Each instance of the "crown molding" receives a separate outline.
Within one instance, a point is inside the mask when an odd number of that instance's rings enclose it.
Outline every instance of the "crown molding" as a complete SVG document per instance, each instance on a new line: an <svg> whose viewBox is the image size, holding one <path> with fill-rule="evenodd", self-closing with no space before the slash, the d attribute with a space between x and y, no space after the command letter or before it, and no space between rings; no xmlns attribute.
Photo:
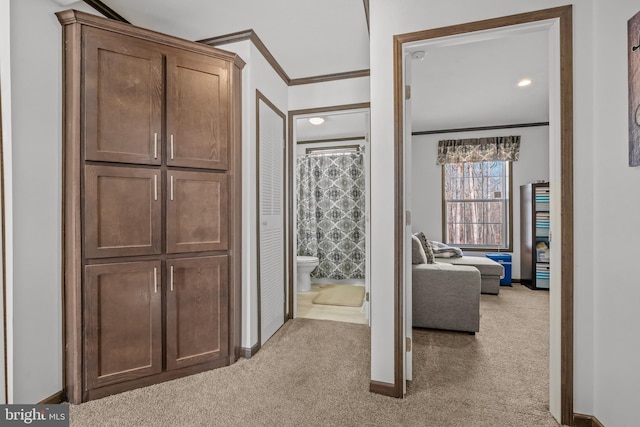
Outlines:
<svg viewBox="0 0 640 427"><path fill-rule="evenodd" d="M368 0L363 0L364 9L366 22L367 26L368 33L370 34L370 1Z"/></svg>
<svg viewBox="0 0 640 427"><path fill-rule="evenodd" d="M117 21L129 24L131 23L100 0L82 0L87 4L106 17Z"/></svg>
<svg viewBox="0 0 640 427"><path fill-rule="evenodd" d="M249 40L252 42L286 84L289 85L291 80L290 78L253 29L249 29L233 33L196 41L207 45L215 47L220 45Z"/></svg>
<svg viewBox="0 0 640 427"><path fill-rule="evenodd" d="M440 129L436 130L418 131L413 131L411 136L427 135L440 134L451 133L466 132L475 131L498 130L506 129L525 128L532 127L549 126L549 122L533 122L529 123L523 123L515 124L499 125L483 126L462 128Z"/></svg>
<svg viewBox="0 0 640 427"><path fill-rule="evenodd" d="M252 42L261 53L276 72L288 86L301 85L354 78L367 77L371 74L369 69L345 72L314 76L302 78L291 79L253 29L250 29L237 32L199 40L197 42L205 44L209 46L218 47L226 44L248 40Z"/></svg>
<svg viewBox="0 0 640 427"><path fill-rule="evenodd" d="M291 79L288 86L303 85L345 79L357 78L370 76L370 70L368 69L353 71L337 73L315 76L303 78Z"/></svg>
<svg viewBox="0 0 640 427"><path fill-rule="evenodd" d="M336 138L330 138L310 140L300 140L296 141L296 144L314 144L318 143L337 142L344 142L364 140L367 138L364 134L359 136L344 137Z"/></svg>

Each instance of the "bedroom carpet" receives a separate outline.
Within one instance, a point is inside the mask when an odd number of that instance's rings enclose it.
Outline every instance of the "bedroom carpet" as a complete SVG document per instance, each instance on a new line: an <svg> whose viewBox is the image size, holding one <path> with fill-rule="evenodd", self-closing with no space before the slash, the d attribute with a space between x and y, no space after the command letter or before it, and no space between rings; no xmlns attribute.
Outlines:
<svg viewBox="0 0 640 427"><path fill-rule="evenodd" d="M501 289L500 296L482 295L480 332L474 336L463 333L429 330L414 330L414 380L410 383L406 400L394 399L368 392L370 371L369 328L365 325L297 318L286 323L251 360L241 359L232 366L117 395L71 407L71 426L344 426L422 426L525 427L558 425L548 412L547 394L548 310L548 293L532 291L520 285Z"/></svg>
<svg viewBox="0 0 640 427"><path fill-rule="evenodd" d="M365 293L365 286L345 285L339 285L327 284L325 285L320 285L320 291L316 297L312 300L313 304L359 307L361 307L363 302Z"/></svg>

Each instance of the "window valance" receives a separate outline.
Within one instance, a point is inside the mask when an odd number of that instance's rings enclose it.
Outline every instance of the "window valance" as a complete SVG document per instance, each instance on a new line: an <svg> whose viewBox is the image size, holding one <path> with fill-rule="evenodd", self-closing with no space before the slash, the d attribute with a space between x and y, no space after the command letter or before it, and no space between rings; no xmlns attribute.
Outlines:
<svg viewBox="0 0 640 427"><path fill-rule="evenodd" d="M504 136L502 137L493 137L450 140L440 140L438 146L437 165L451 163L494 161L517 161L519 157L520 141L520 136Z"/></svg>

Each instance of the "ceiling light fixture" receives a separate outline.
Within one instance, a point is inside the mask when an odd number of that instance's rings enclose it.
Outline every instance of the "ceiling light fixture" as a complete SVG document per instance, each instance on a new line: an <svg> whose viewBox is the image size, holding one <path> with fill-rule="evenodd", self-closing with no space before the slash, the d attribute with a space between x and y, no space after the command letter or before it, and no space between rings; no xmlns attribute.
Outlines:
<svg viewBox="0 0 640 427"><path fill-rule="evenodd" d="M526 78L524 79L523 79L518 82L518 86L521 87L525 87L531 84L532 82L533 81L527 78Z"/></svg>
<svg viewBox="0 0 640 427"><path fill-rule="evenodd" d="M325 119L321 117L311 117L313 118L309 118L309 122L314 125L319 125L323 123L324 123Z"/></svg>

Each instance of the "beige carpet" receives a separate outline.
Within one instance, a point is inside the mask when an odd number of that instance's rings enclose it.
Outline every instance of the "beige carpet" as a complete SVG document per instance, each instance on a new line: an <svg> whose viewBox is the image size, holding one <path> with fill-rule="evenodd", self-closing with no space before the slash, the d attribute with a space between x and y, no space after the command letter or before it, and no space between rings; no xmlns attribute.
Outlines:
<svg viewBox="0 0 640 427"><path fill-rule="evenodd" d="M368 391L370 366L369 329L366 325L304 319L291 320L250 360L242 359L232 366L71 407L71 426L350 426L513 427L558 426L547 411L547 343L548 293L529 290L518 284L512 288L502 288L499 296L482 295L481 304L482 314L480 332L474 336L463 333L427 330L414 330L414 381L410 384L407 398L403 400L372 394Z"/></svg>
<svg viewBox="0 0 640 427"><path fill-rule="evenodd" d="M360 307L363 303L365 292L364 286L327 284L325 285L321 285L319 294L312 300L313 304L330 305L341 306Z"/></svg>

